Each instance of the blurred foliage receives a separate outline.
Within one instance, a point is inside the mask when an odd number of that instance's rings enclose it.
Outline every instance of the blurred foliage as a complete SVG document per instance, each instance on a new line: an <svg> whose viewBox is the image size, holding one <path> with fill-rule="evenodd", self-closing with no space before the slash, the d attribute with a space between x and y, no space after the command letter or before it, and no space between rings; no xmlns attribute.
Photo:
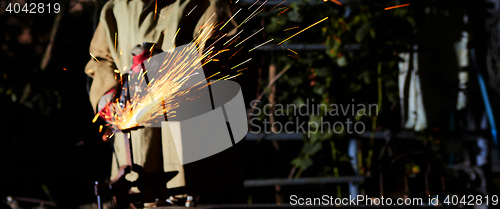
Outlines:
<svg viewBox="0 0 500 209"><path fill-rule="evenodd" d="M302 0L301 3L284 6L279 6L261 15L268 20L266 27L267 36L279 42L287 38L322 19L329 18L285 42L284 47L288 44L325 44L326 51L312 50L296 52L285 48L281 51L273 54L273 62L278 66L292 65L291 69L286 72L277 82L277 103L302 105L306 99L314 100L316 104L324 104L330 108L314 115L309 115L308 121L321 124L322 115L331 110L330 104L350 105L364 104L367 108L369 104L377 104L379 115L351 116L329 117L328 121L360 121L364 123L367 131L377 130L385 128L389 124L377 123L380 114L387 114L399 102L398 91L398 68L397 64L400 60L398 53L408 51L413 44L415 22L411 10L405 7L391 10L384 10L385 7L396 5L395 1L378 1L369 5L350 1L340 6L331 1ZM335 148L335 143L343 136L347 134L345 128L342 134L334 134L330 127L325 126L323 133L314 130L304 134L304 146L300 155L291 163L299 169L296 177L314 164L314 155L327 146L331 147L334 161L341 163L350 161L349 157ZM370 151L365 155L363 166L360 170L361 175L365 169L369 169L373 152L370 147ZM323 175L335 175L335 169L331 169ZM370 145L374 143L372 139Z"/></svg>
<svg viewBox="0 0 500 209"><path fill-rule="evenodd" d="M8 12L4 9L7 5L17 3L9 1L2 1L0 17L2 26L0 33L0 43L1 47L0 54L0 59L4 66L0 70L0 100L4 103L20 104L35 112L46 116L55 110L61 108L61 98L59 93L54 84L48 81L47 77L52 76L51 72L43 71L40 67L40 63L43 56L50 41L50 31L53 25L57 13L48 13L35 15L23 12L16 13L12 12Z"/></svg>

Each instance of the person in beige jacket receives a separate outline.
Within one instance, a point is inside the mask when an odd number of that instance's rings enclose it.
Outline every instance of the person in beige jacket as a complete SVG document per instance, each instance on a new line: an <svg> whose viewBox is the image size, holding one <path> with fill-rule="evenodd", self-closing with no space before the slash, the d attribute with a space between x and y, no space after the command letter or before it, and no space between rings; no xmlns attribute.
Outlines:
<svg viewBox="0 0 500 209"><path fill-rule="evenodd" d="M117 85L120 77L117 73L123 74L129 72L133 60L132 51L135 47L144 43L155 43L154 48L159 51L166 51L175 46L179 46L190 43L197 34L199 28L206 23L219 23L230 14L229 5L221 0L111 0L104 5L100 16L100 20L90 45L90 52L93 56L85 67L85 72L94 79L90 89L90 101L94 110L98 112L103 100L103 96ZM177 162L174 155L169 150L175 149L170 142L161 139L162 132L161 128L144 128L132 132L133 159L135 163L142 166L146 172L180 171L178 175L166 185L170 188L183 188L189 181L193 182L191 188L200 188L209 176L224 177L218 174L205 175L201 177L199 171L209 166L211 170L225 167L229 163L240 163L238 162L228 162L232 159L216 160L211 163L209 159L197 164L183 166ZM112 165L111 179L116 178L120 166L126 165L126 158L124 140L124 136L122 132L114 134L114 151ZM233 24L227 25L222 32L234 35L236 28L233 20ZM202 46L208 43L196 43Z"/></svg>

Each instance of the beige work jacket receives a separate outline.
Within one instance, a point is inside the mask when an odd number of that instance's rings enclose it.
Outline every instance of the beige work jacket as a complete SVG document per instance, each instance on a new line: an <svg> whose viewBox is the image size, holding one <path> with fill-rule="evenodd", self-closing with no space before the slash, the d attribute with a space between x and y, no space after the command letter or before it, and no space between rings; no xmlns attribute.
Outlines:
<svg viewBox="0 0 500 209"><path fill-rule="evenodd" d="M132 59L130 51L137 45L145 42L156 43L155 47L164 51L171 49L175 45L179 46L191 42L196 35L200 27L209 21L215 23L220 22L229 15L229 7L218 0L152 0L148 3L138 0L111 0L104 5L100 17L100 21L90 45L90 52L93 56L85 67L85 72L94 79L90 91L90 100L95 112L99 100L105 93L116 85L119 75L115 74L115 68L122 74L130 70ZM142 165L147 172L156 172L177 170L181 173L166 185L170 188L185 186L186 182L185 178L184 167L178 162L172 141L165 138L165 131L158 128L146 128L132 132L133 155L135 164ZM122 133L116 133L114 141L115 152L113 158L111 180L117 175L119 167L126 164L124 137ZM236 28L234 23L225 27L225 31L232 35Z"/></svg>

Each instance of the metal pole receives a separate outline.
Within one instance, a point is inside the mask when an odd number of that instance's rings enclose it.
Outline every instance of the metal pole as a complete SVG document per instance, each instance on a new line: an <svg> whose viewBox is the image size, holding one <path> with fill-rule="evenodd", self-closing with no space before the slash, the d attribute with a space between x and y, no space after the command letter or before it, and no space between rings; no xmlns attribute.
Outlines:
<svg viewBox="0 0 500 209"><path fill-rule="evenodd" d="M134 163L133 158L133 153L132 144L131 131L123 131L123 134L124 132L126 138L125 140L126 150L127 160L127 164L131 166L131 170Z"/></svg>
<svg viewBox="0 0 500 209"><path fill-rule="evenodd" d="M98 209L103 209L103 204L101 199L101 195L98 192L98 187L99 181L95 181L95 191L97 198Z"/></svg>

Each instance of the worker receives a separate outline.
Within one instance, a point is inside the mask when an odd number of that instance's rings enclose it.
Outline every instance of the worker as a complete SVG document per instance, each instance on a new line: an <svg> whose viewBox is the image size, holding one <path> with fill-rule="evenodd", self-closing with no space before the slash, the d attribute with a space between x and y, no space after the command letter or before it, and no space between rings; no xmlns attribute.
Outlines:
<svg viewBox="0 0 500 209"><path fill-rule="evenodd" d="M90 52L92 56L85 68L86 74L93 78L89 96L92 107L96 113L102 110L117 93L116 87L120 85L120 74L129 73L134 65L138 65L150 56L191 42L197 35L201 26L206 24L219 23L230 14L229 4L223 0L111 0L104 5L100 16L100 20L90 44ZM146 127L132 132L133 162L143 167L145 172L156 172L179 171L178 175L168 183L168 188L182 188L186 186L186 176L190 175L180 164L164 162L169 153L169 149L176 149L172 147L165 149L165 142L161 140L162 132L161 128ZM110 179L114 179L118 175L120 166L126 165L126 157L123 132L114 133L114 151ZM237 28L235 22L232 22L216 33L234 34ZM202 49L206 43L195 43ZM102 138L107 139L110 135L109 130ZM153 47L154 54L149 53Z"/></svg>

